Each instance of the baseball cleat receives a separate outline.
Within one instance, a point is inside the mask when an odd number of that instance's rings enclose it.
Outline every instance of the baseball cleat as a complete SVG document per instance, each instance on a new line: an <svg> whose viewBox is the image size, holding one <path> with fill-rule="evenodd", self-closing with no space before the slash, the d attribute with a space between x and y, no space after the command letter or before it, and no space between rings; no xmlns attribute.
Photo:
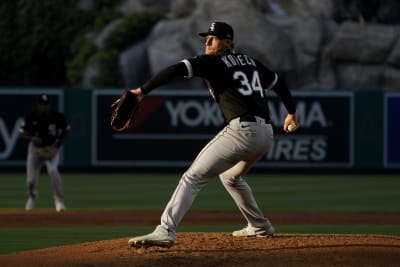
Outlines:
<svg viewBox="0 0 400 267"><path fill-rule="evenodd" d="M25 210L29 211L33 209L35 206L35 199L34 199L31 197L29 197L27 201L25 206Z"/></svg>
<svg viewBox="0 0 400 267"><path fill-rule="evenodd" d="M257 228L249 226L248 226L240 230L234 231L232 234L232 236L239 237L271 237L274 235L275 231L274 227L271 225L266 229Z"/></svg>
<svg viewBox="0 0 400 267"><path fill-rule="evenodd" d="M61 201L59 200L55 200L55 208L57 212L62 212L66 210L65 204Z"/></svg>
<svg viewBox="0 0 400 267"><path fill-rule="evenodd" d="M175 241L175 237L170 234L169 233L169 232L160 226L158 226L152 233L142 236L131 238L128 242L129 245L136 248L140 248L145 247L143 248L154 246L165 247L169 247L173 246Z"/></svg>

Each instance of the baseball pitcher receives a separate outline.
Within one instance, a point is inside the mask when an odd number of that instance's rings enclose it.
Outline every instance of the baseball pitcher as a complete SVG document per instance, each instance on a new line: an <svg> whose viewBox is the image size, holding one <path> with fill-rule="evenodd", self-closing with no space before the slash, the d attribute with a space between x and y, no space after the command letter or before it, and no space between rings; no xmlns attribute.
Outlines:
<svg viewBox="0 0 400 267"><path fill-rule="evenodd" d="M265 154L271 146L273 139L273 131L266 99L266 93L270 88L280 97L288 112L283 124L283 130L288 133L299 126L296 116L295 105L289 90L278 78L277 74L266 67L253 57L243 53L235 53L233 49L234 31L229 24L222 22L214 22L209 26L208 31L199 35L205 37L205 54L184 60L163 70L139 88L129 91L141 98L156 88L179 76L188 78L199 77L205 80L211 95L221 110L225 121L225 126L200 152L190 167L183 175L162 214L160 223L152 233L130 239L128 243L133 247L152 246L172 246L176 238L176 229L181 220L190 207L199 191L214 177L219 176L220 180L235 202L247 222L246 227L231 234L237 237L263 237L272 236L275 231L273 226L260 209L257 204L250 187L243 177L247 173L257 160Z"/></svg>

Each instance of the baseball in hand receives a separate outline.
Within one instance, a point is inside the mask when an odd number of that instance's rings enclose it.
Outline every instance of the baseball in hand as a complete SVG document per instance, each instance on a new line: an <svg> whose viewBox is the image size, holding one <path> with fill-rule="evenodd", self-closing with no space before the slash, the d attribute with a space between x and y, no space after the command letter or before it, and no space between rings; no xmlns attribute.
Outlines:
<svg viewBox="0 0 400 267"><path fill-rule="evenodd" d="M288 127L288 131L291 132L295 131L296 130L296 126L294 124L290 124Z"/></svg>

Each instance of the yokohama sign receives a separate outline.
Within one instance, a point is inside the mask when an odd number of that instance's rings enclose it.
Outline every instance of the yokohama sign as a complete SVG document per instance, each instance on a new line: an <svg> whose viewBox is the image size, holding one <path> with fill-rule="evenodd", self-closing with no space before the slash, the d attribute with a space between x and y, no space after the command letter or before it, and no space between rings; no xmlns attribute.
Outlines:
<svg viewBox="0 0 400 267"><path fill-rule="evenodd" d="M121 133L113 132L109 125L109 105L118 95L121 91L109 90L103 90L95 91L93 95L93 113L92 164L96 166L161 167L181 167L188 166L202 148L223 126L223 118L218 108L206 90L165 90L159 89L146 98L145 108L137 119L135 128ZM270 168L286 166L301 167L305 166L322 167L353 167L353 93L318 93L295 93L298 117L302 127L293 134L286 134L281 130L286 111L277 98L271 92L268 103L271 114L271 118L275 131L274 145L266 155L257 163L256 167L263 168Z"/></svg>

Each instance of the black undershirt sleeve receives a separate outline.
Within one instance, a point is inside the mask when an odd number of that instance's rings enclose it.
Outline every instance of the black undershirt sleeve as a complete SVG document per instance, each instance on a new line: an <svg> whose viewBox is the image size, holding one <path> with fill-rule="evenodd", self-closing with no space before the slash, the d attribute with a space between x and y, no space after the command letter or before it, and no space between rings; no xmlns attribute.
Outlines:
<svg viewBox="0 0 400 267"><path fill-rule="evenodd" d="M173 79L173 78L181 76L181 77L186 76L187 76L188 72L186 67L184 63L180 61L180 63L175 64L168 67L162 70L157 74L145 83L141 88L143 94L147 94L154 89L167 83Z"/></svg>
<svg viewBox="0 0 400 267"><path fill-rule="evenodd" d="M274 87L273 88L274 92L279 96L283 103L289 114L294 114L296 111L295 105L290 91L285 84L278 79L278 80Z"/></svg>
<svg viewBox="0 0 400 267"><path fill-rule="evenodd" d="M273 86L272 89L280 98L283 103L289 114L294 114L296 111L295 105L290 91L286 85L278 78L276 82ZM271 82L275 80L277 78L276 73L272 71L267 68L262 64L258 64L259 68L262 70L263 76L266 80Z"/></svg>

